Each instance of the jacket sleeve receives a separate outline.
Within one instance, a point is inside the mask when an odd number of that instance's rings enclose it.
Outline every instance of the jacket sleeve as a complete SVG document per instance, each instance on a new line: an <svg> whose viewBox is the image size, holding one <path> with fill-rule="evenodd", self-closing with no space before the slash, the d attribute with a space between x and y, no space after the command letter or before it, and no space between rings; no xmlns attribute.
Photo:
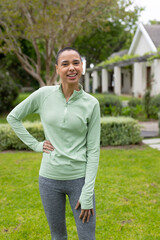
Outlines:
<svg viewBox="0 0 160 240"><path fill-rule="evenodd" d="M31 113L39 113L40 109L39 110L40 94L40 89L38 89L38 90L34 92L27 98L19 104L8 114L7 119L8 122L15 133L28 147L37 152L43 152L43 145L44 141L42 142L37 141L26 129L23 125L21 120Z"/></svg>
<svg viewBox="0 0 160 240"><path fill-rule="evenodd" d="M90 121L88 125L87 142L87 153L86 158L87 156L86 172L85 179L85 183L82 189L81 195L79 200L81 205L81 209L92 209L93 207L93 200L94 186L99 163L100 143L100 109L99 104L97 101L94 107Z"/></svg>

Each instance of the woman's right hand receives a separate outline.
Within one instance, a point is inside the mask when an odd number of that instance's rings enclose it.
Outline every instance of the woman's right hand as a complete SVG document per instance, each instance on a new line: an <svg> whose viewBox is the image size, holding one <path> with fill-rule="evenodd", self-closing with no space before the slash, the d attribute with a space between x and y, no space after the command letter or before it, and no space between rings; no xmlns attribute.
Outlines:
<svg viewBox="0 0 160 240"><path fill-rule="evenodd" d="M53 150L55 149L49 140L46 140L43 145L43 152L50 153L50 152L46 150L54 151Z"/></svg>

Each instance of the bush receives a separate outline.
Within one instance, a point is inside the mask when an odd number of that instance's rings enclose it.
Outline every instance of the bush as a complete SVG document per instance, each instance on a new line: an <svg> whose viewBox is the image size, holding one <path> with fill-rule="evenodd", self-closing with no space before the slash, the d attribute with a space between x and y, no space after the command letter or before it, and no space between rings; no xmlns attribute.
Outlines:
<svg viewBox="0 0 160 240"><path fill-rule="evenodd" d="M13 101L17 98L18 94L18 87L17 89L16 85L6 73L2 71L0 71L0 83L1 81L0 88L0 111L1 113L6 111L8 112L13 106Z"/></svg>
<svg viewBox="0 0 160 240"><path fill-rule="evenodd" d="M140 129L140 128L137 121L131 118L127 117L128 118L122 117L117 117L119 118L111 117L105 117L101 119L101 146L111 145L115 146L118 145L122 145L137 144L141 142Z"/></svg>
<svg viewBox="0 0 160 240"><path fill-rule="evenodd" d="M160 135L160 112L158 112L158 121L159 133L159 137Z"/></svg>
<svg viewBox="0 0 160 240"><path fill-rule="evenodd" d="M122 145L135 144L140 142L141 140L140 133L140 129L137 123L137 121L131 118L117 117L119 118L113 117L108 117L106 118L102 118L101 121L101 146L112 145ZM14 149L19 150L29 149L15 134L11 128L9 124L0 124L0 150ZM45 139L43 129L41 122L37 121L38 122L25 122L23 123L26 128L38 141L42 141Z"/></svg>
<svg viewBox="0 0 160 240"><path fill-rule="evenodd" d="M101 116L105 116L108 115L113 116L117 116L121 114L122 104L122 102L118 96L109 94L104 94L106 95L100 95L102 96L97 95L97 97L95 94L95 96L99 102L100 104Z"/></svg>
<svg viewBox="0 0 160 240"><path fill-rule="evenodd" d="M30 148L26 145L19 139L11 128L9 124L0 124L0 150L14 149L19 150L25 150L23 149L29 150ZM26 128L38 141L42 141L45 139L42 125L39 121L31 123L26 121L23 124Z"/></svg>
<svg viewBox="0 0 160 240"><path fill-rule="evenodd" d="M128 107L123 107L121 113L122 116L127 116L137 119L141 119L139 120L145 119L145 114L144 109L142 105L136 105L135 107L131 107L127 106Z"/></svg>
<svg viewBox="0 0 160 240"><path fill-rule="evenodd" d="M131 98L128 102L128 106L131 107L136 107L138 105L142 105L142 100L138 98Z"/></svg>
<svg viewBox="0 0 160 240"><path fill-rule="evenodd" d="M151 97L152 99L150 90L147 90L145 93L144 97L143 98L143 102L144 110L146 114L147 119L149 119L151 116L151 107L152 109L151 102Z"/></svg>
<svg viewBox="0 0 160 240"><path fill-rule="evenodd" d="M160 110L160 94L157 95L152 97L150 103L150 114L152 118L157 119L158 117L158 113Z"/></svg>

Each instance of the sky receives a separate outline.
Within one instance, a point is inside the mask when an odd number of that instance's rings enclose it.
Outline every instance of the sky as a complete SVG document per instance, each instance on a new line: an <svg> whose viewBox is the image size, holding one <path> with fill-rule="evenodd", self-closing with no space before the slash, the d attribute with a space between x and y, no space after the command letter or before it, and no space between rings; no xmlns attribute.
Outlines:
<svg viewBox="0 0 160 240"><path fill-rule="evenodd" d="M139 20L143 23L145 24L148 23L149 20L156 20L160 21L160 0L134 0L135 4L139 6L145 7L145 9L141 14L141 16Z"/></svg>

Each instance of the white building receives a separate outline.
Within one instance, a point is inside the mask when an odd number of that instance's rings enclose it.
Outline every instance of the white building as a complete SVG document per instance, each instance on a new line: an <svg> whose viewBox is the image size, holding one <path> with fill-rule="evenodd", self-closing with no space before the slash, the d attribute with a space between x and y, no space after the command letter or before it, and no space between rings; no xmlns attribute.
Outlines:
<svg viewBox="0 0 160 240"><path fill-rule="evenodd" d="M152 61L148 61L149 55L157 53L160 46L160 25L145 25L139 24L136 32L130 47L128 51L127 50L128 55L138 55L139 57L124 61L101 67L96 67L92 69L87 69L85 76L85 90L88 92L96 92L97 90L100 92L113 92L118 95L124 94L128 94L132 95L136 97L142 97L147 89L151 88L151 94L154 95L160 93L160 60L158 57ZM126 51L122 51L116 54L118 55L122 55L126 54ZM114 53L111 57L116 55Z"/></svg>

